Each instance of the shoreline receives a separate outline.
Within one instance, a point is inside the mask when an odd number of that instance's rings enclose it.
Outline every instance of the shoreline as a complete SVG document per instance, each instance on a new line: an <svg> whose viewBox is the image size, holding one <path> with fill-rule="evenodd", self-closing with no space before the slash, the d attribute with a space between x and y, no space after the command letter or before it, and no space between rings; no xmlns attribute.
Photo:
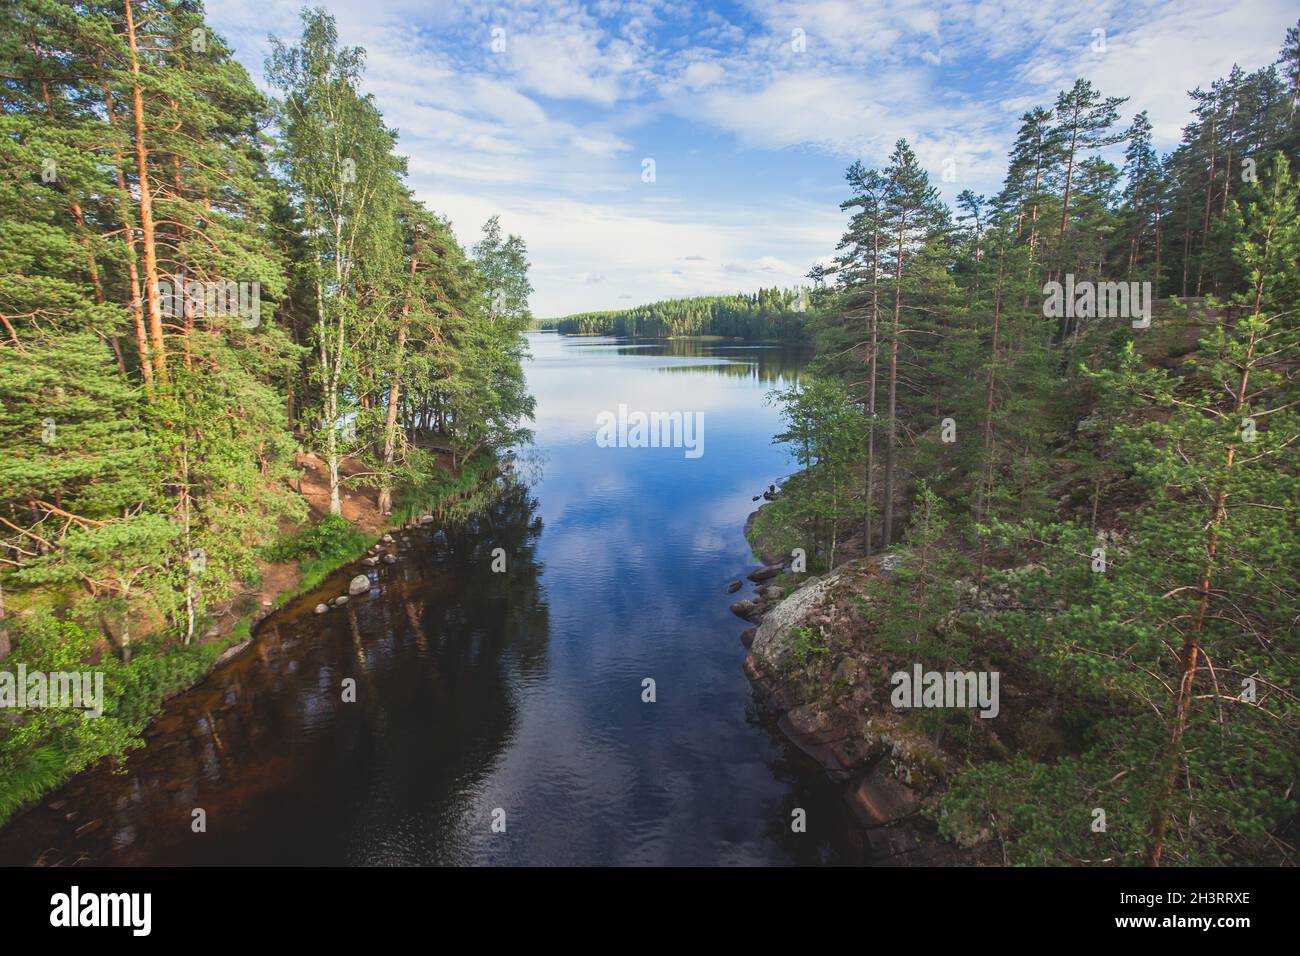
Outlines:
<svg viewBox="0 0 1300 956"><path fill-rule="evenodd" d="M201 631L190 644L172 642L163 644L162 657L187 655L201 660L196 673L182 677L160 693L146 722L133 732L137 742L119 754L105 754L58 775L57 779L0 819L0 840L14 822L54 798L81 775L95 770L107 760L125 763L133 753L148 745L151 732L171 701L204 685L216 672L254 647L265 625L277 615L322 588L327 581L348 567L358 567L357 576L371 568L366 559L374 556L376 565L382 561L385 545L395 543L394 535L446 519L434 516L448 505L465 497L466 488L457 487L423 507L395 506L389 515L380 515L374 505L375 489L360 486L347 493L342 517L362 536L356 547L321 568L308 556L276 562L268 560L261 563L262 582L259 587L241 591L209 611ZM320 490L304 474L296 489L308 504L308 516L300 523L280 526L281 539L311 528L329 514L327 506L320 508ZM299 466L311 469L320 462L317 456L308 452L298 456ZM499 466L489 472L493 478L500 475ZM461 473L480 478L478 472ZM481 490L480 482L470 492Z"/></svg>
<svg viewBox="0 0 1300 956"><path fill-rule="evenodd" d="M877 577L891 573L877 557L852 559L821 575L791 573L791 556L764 550L751 531L764 503L745 520L745 535L760 565L745 576L757 590L731 604L731 612L751 625L740 635L746 654L741 668L764 706L775 715L782 738L840 792L863 831L863 842L873 864L910 866L969 865L991 862L979 848L959 846L939 836L937 824L923 811L943 790L942 752L924 736L903 727L899 716L873 706L872 671L877 669L867 653L844 652L826 682L802 674L816 658L833 656L828 647L810 647L810 628L817 629L824 618L838 614L846 576ZM733 580L728 593L741 590Z"/></svg>

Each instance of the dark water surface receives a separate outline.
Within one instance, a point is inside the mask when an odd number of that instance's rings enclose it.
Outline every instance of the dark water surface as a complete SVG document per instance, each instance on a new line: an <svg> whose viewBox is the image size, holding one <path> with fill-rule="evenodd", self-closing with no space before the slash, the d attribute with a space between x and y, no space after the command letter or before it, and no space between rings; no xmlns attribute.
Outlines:
<svg viewBox="0 0 1300 956"><path fill-rule="evenodd" d="M317 617L314 604L345 589L353 565L264 623L252 648L169 705L119 775L95 767L0 832L0 862L263 864L764 864L857 861L859 836L837 790L780 739L741 671L743 622L730 614L726 584L755 567L741 530L755 494L792 469L783 451L770 443L780 424L763 395L799 372L802 356L779 348L531 336L530 388L537 399L536 443L541 476L465 528L410 531L399 538L400 562L371 572L383 591ZM703 412L704 455L689 459L682 448L601 448L596 444L596 416L623 403L633 410ZM791 811L807 811L807 833L791 832ZM207 833L191 832L193 809L206 811ZM341 702L342 681L356 680L357 702ZM494 548L506 552L506 573L492 573ZM656 703L642 702L644 678L655 680Z"/></svg>

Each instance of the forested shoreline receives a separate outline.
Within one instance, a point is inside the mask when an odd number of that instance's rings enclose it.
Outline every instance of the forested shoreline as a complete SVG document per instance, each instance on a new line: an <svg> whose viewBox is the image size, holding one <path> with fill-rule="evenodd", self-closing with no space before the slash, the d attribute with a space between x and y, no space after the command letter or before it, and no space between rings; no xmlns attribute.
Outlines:
<svg viewBox="0 0 1300 956"><path fill-rule="evenodd" d="M798 344L808 341L809 335L803 319L810 297L806 289L773 289L760 289L757 293L720 296L702 296L665 300L621 310L574 314L560 318L540 321L537 325L542 329L577 335L606 335L653 338L709 336Z"/></svg>
<svg viewBox="0 0 1300 956"><path fill-rule="evenodd" d="M0 660L35 671L67 670L92 662L108 676L104 717L53 709L7 712L0 728L0 820L84 765L132 746L163 698L203 674L220 649L200 644L211 616L257 582L265 562L301 558L323 569L370 543L342 518L345 500L362 487L377 495L378 513L425 511L487 479L497 453L526 439L532 407L521 369L530 290L526 245L490 219L472 249L462 249L448 222L410 194L397 138L363 88L364 50L340 45L332 16L305 9L299 39L274 41L265 76L276 98L263 96L195 4L174 0L97 3L18 0L0 14L0 447ZM300 466L303 453L320 462L326 483L326 517L310 526Z"/></svg>
<svg viewBox="0 0 1300 956"><path fill-rule="evenodd" d="M1156 153L1146 112L1083 81L1023 116L1001 191L990 197L963 190L954 216L903 139L880 170L856 161L847 171L849 224L832 267L816 269L809 321L819 349L811 377L780 393L788 445L802 468L754 520L753 539L772 554L804 549L812 571L827 573L798 602L759 632L750 668L785 698L805 734L868 742L866 759L880 759L946 837L989 862L1099 864L1295 863L1300 724L1297 705L1300 536L1295 504L1300 497L1300 193L1294 171L1300 144L1300 24L1272 66L1231 74L1191 92L1193 119L1170 155ZM899 711L880 675L913 670L1002 674L1002 717L985 721L968 710ZM801 587L787 560L778 588ZM1122 167L1105 157L1122 148Z"/></svg>

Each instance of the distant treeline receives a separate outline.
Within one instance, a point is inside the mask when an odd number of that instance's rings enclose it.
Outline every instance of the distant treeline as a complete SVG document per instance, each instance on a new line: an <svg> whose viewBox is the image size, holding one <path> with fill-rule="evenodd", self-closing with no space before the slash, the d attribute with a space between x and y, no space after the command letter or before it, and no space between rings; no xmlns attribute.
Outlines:
<svg viewBox="0 0 1300 956"><path fill-rule="evenodd" d="M759 340L804 341L808 336L802 315L808 294L796 289L760 289L757 293L720 296L705 296L665 300L624 310L582 313L540 323L542 329L553 329L563 334L601 334L644 337L707 335Z"/></svg>

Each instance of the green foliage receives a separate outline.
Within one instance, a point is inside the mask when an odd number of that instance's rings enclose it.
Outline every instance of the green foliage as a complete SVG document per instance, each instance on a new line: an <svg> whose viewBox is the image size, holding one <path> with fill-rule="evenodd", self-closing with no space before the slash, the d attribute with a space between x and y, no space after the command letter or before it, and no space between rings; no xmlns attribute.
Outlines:
<svg viewBox="0 0 1300 956"><path fill-rule="evenodd" d="M308 590L330 573L366 550L373 541L340 515L328 515L294 534L269 545L263 552L265 559L272 562L298 561L302 576L300 586L301 590Z"/></svg>
<svg viewBox="0 0 1300 956"><path fill-rule="evenodd" d="M411 197L393 131L361 87L364 51L339 46L334 20L322 10L305 10L298 44L273 43L267 74L281 100L268 101L189 0L138 0L112 5L16 0L0 12L0 391L0 660L33 660L61 641L70 663L97 657L113 685L114 715L82 727L76 714L36 713L0 725L6 812L98 756L122 753L165 694L202 675L217 651L196 643L199 625L258 578L266 554L297 558L309 583L363 550L367 539L337 516L273 546L274 528L306 518L307 503L293 492L295 453L305 444L325 453L338 516L344 456L360 459L387 512L396 493L432 507L443 493L467 509L502 449L527 440L532 401L524 389L522 332L529 320L526 246L491 220L472 257L456 242L451 225ZM243 282L244 311L230 311L205 292Z"/></svg>
<svg viewBox="0 0 1300 956"><path fill-rule="evenodd" d="M288 537L276 542L265 549L264 553L268 561L278 562L311 558L339 556L344 558L368 546L368 539L350 522L338 516L328 515L317 522L308 526Z"/></svg>
<svg viewBox="0 0 1300 956"><path fill-rule="evenodd" d="M805 549L813 567L834 566L841 518L857 514L857 505L850 490L854 463L864 441L864 420L843 385L832 378L806 378L788 388L769 393L768 400L780 404L785 430L773 440L788 445L792 456L801 466L800 473L788 480L779 499L761 510L755 532L765 543L786 551L797 546Z"/></svg>
<svg viewBox="0 0 1300 956"><path fill-rule="evenodd" d="M973 762L953 779L938 808L943 832L964 842L992 838L1010 863L1138 864L1154 860L1193 865L1294 860L1287 836L1297 772L1300 588L1297 356L1300 352L1300 192L1292 175L1300 124L1275 66L1248 75L1239 70L1193 95L1195 118L1172 156L1156 155L1144 112L1121 132L1118 99L1080 79L1051 106L1025 112L1002 191L991 199L963 191L954 225L903 142L882 171L849 166L849 222L832 269L821 269L810 322L818 344L816 378L840 382L866 424L864 443L846 461L863 476L858 494L828 501L812 439L836 417L799 394L782 395L803 471L786 481L781 499L761 512L754 529L785 546L861 520L873 547L904 541L889 558L894 570L861 604L875 651L935 666L1002 666L1018 691L993 730L1014 741L1032 709L1056 740L1052 755L1017 751L991 761L970 728L927 713L916 718L927 734ZM1076 282L1150 281L1156 293L1203 297L1161 304L1149 329L1135 329L1130 317L1045 321L1043 284L1070 274ZM910 500L905 534L891 534L888 510ZM1123 171L1097 153L1122 140L1126 145ZM1294 77L1296 27L1280 62ZM1094 829L1094 810L1105 810L1107 827ZM955 426L955 441L943 439L943 421Z"/></svg>
<svg viewBox="0 0 1300 956"><path fill-rule="evenodd" d="M794 659L798 661L800 665L806 665L816 658L829 653L829 648L808 626L798 625L790 629L794 639L791 644L791 652Z"/></svg>
<svg viewBox="0 0 1300 956"><path fill-rule="evenodd" d="M540 328L555 330L563 334L597 334L636 337L713 336L751 340L802 342L807 338L803 318L807 292L773 288L746 295L704 296L665 300L624 310L577 314L542 322Z"/></svg>
<svg viewBox="0 0 1300 956"><path fill-rule="evenodd" d="M95 719L80 711L45 708L0 712L5 731L0 734L0 823L74 774L105 757L116 758L144 742L139 735L158 712L167 697L191 685L210 669L222 648L216 644L166 647L151 641L126 665L110 654L100 654L97 663L92 664L99 636L72 622L59 620L45 610L11 623L17 650L6 662L6 670L25 664L28 673L61 671L90 672L104 675L104 713Z"/></svg>

